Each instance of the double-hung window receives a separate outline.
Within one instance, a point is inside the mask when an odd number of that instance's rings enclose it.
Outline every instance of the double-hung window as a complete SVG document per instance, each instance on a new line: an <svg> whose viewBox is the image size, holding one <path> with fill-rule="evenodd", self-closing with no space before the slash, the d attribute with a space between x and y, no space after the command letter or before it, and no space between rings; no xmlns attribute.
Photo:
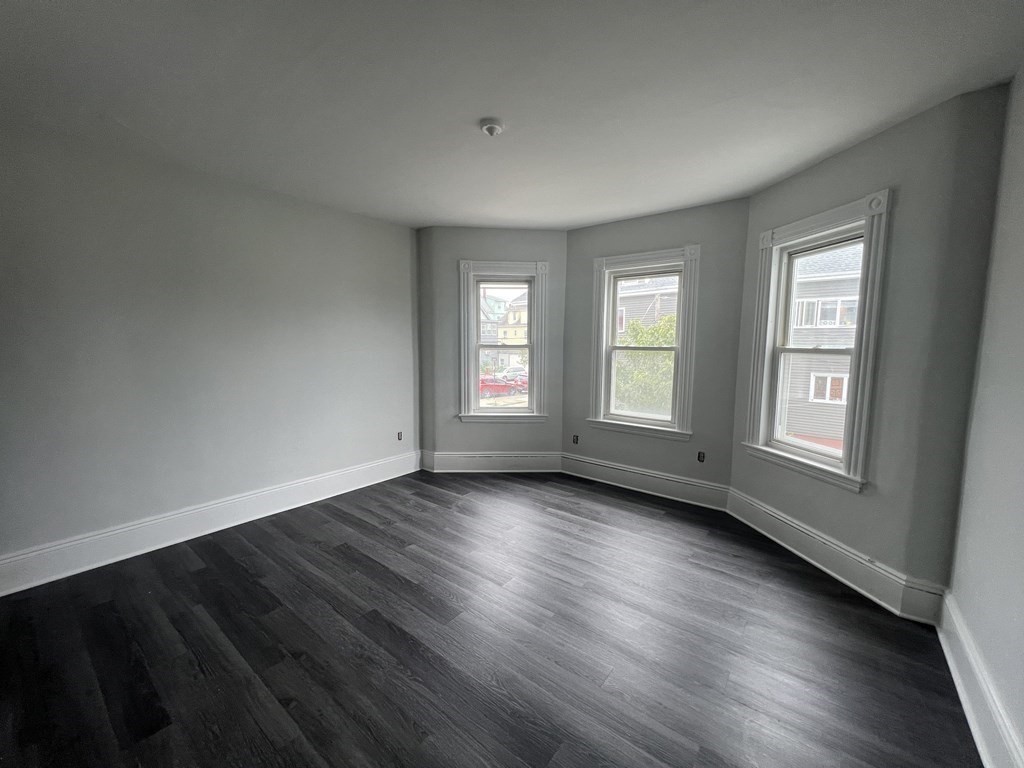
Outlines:
<svg viewBox="0 0 1024 768"><path fill-rule="evenodd" d="M544 418L544 327L545 323L547 262L491 262L461 261L460 265L461 285L461 391L460 420L468 421L540 420Z"/></svg>
<svg viewBox="0 0 1024 768"><path fill-rule="evenodd" d="M761 258L746 447L755 455L859 492L864 482L868 418L873 377L873 365L888 198L885 190L846 206L761 234Z"/></svg>
<svg viewBox="0 0 1024 768"><path fill-rule="evenodd" d="M598 426L686 440L690 435L696 294L699 245L682 249L601 259L595 261L595 365L592 383L591 422Z"/></svg>

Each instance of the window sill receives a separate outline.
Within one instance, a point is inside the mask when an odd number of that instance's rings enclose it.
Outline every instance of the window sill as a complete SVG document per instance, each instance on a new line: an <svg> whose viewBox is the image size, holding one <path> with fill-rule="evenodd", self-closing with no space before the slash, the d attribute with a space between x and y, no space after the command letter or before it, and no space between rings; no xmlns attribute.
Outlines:
<svg viewBox="0 0 1024 768"><path fill-rule="evenodd" d="M854 477L826 465L817 463L773 448L749 443L743 443L748 453L755 457L793 470L822 481L859 494L866 482L860 478Z"/></svg>
<svg viewBox="0 0 1024 768"><path fill-rule="evenodd" d="M522 423L528 423L545 422L548 418L546 414L523 413L499 414L469 413L462 413L457 416L463 423L511 423L515 422Z"/></svg>
<svg viewBox="0 0 1024 768"><path fill-rule="evenodd" d="M650 437L681 441L689 441L692 437L692 432L669 428L592 418L588 418L587 422L595 427L612 431L644 435Z"/></svg>

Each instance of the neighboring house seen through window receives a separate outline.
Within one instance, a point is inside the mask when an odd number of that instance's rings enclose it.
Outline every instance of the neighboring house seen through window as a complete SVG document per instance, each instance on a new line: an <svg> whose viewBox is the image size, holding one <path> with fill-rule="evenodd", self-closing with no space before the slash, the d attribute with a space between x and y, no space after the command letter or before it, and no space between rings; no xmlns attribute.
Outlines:
<svg viewBox="0 0 1024 768"><path fill-rule="evenodd" d="M846 411L841 408L822 408L819 403L846 403L845 384L855 346L855 326L838 324L839 299L803 297L840 292L859 292L863 252L863 235L858 231L838 235L838 241L827 236L781 252L779 259L781 305L791 309L778 313L774 362L777 392L775 397L772 442L819 454L828 459L840 460L843 454ZM816 322L809 326L803 324L809 304L816 307Z"/></svg>

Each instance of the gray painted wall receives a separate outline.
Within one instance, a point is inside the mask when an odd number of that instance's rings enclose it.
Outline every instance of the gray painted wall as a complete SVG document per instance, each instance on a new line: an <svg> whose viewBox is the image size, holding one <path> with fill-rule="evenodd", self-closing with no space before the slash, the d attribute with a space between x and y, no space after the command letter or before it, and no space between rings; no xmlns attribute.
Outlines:
<svg viewBox="0 0 1024 768"><path fill-rule="evenodd" d="M745 199L569 231L566 299L564 425L563 450L569 453L726 485L730 480L733 398L731 382L735 381L743 263L748 206ZM700 243L700 255L693 408L693 440L681 442L599 429L588 424L591 374L593 367L593 319L594 259L673 248ZM695 461L698 450L707 451L706 464ZM570 444L573 433L580 435L579 445Z"/></svg>
<svg viewBox="0 0 1024 768"><path fill-rule="evenodd" d="M1024 632L1024 474L1021 470L1021 436L1024 432L1024 226L1024 68L1014 82L1009 113L987 298L966 453L962 502L951 591L987 668L993 673L992 681L1018 734L1024 733L1024 666L1021 655Z"/></svg>
<svg viewBox="0 0 1024 768"><path fill-rule="evenodd" d="M110 155L55 139L25 138L0 134L0 460L0 554L402 453L416 448L413 235L405 228L341 213L156 162Z"/></svg>
<svg viewBox="0 0 1024 768"><path fill-rule="evenodd" d="M876 559L913 576L947 584L959 493L964 438L988 258L1007 89L998 87L958 97L890 129L754 196L751 201L737 385L732 486ZM847 203L886 186L894 190L888 260L884 282L877 384L869 437L868 486L858 495L752 457L740 445L746 425L759 233Z"/></svg>
<svg viewBox="0 0 1024 768"><path fill-rule="evenodd" d="M566 233L561 231L434 227L418 231L420 295L419 315L422 381L421 394L422 448L426 450L441 452L531 451L556 452L561 449L562 401L562 334L565 304L566 254ZM547 292L545 390L548 418L542 423L463 423L458 418L459 404L460 260L499 261L547 261L549 265Z"/></svg>

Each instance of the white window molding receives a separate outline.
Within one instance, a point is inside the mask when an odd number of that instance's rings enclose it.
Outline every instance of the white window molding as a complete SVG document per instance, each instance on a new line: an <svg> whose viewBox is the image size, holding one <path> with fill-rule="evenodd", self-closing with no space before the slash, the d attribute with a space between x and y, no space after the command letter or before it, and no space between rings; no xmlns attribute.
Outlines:
<svg viewBox="0 0 1024 768"><path fill-rule="evenodd" d="M460 278L460 420L464 422L515 423L545 421L547 417L545 397L545 364L548 262L488 262L463 260L459 262ZM495 341L482 342L480 332L479 289L480 283L499 283L504 282L528 285L527 324L528 333L525 344L506 346L510 351L526 349L529 361L529 384L526 402L521 407L483 408L480 404L480 348L504 347L500 334ZM517 314L516 323L522 322Z"/></svg>
<svg viewBox="0 0 1024 768"><path fill-rule="evenodd" d="M696 331L696 312L700 245L691 245L683 248L597 259L594 264L593 366L591 388L591 412L588 422L597 427L667 439L688 440L692 434L692 392ZM626 329L626 314L614 305L617 280L639 277L678 275L679 280L676 298L676 327L674 343L650 350L674 353L672 382L671 413L666 417L632 415L614 411L611 401L613 353L624 349L614 344L616 334Z"/></svg>
<svg viewBox="0 0 1024 768"><path fill-rule="evenodd" d="M874 381L882 277L885 255L890 198L889 190L883 190L846 205L761 234L759 242L759 267L745 446L752 455L858 493L865 483L869 419ZM863 248L856 324L847 327L854 333L853 348L844 350L811 349L810 353L842 352L850 356L850 370L845 389L846 411L842 457L837 459L772 440L777 394L776 368L780 341L779 328L788 308L784 305L789 289L783 285L784 260L792 253L820 244L852 237L862 237Z"/></svg>

